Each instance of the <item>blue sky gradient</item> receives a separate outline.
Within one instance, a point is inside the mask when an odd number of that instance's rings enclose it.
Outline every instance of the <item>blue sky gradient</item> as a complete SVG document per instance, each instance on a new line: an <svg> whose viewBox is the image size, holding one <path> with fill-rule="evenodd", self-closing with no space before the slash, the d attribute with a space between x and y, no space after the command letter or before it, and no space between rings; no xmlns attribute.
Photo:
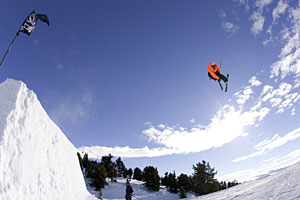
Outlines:
<svg viewBox="0 0 300 200"><path fill-rule="evenodd" d="M192 173L192 165L205 159L218 170L220 179L229 179L246 180L261 173L287 165L300 159L299 146L299 113L300 42L299 35L300 9L298 0L286 1L258 0L254 1L240 0L214 0L210 1L190 0L137 0L43 1L31 0L25 1L5 1L0 9L0 23L3 29L0 40L0 53L3 55L26 16L34 9L39 13L49 15L50 27L40 21L31 36L20 34L0 70L0 81L10 78L21 80L26 83L28 87L36 92L42 104L50 116L59 126L75 146L88 152L96 158L111 152L116 156L122 156L126 166L143 168L148 165L156 166L160 172ZM221 72L230 74L229 89L227 93L221 92L218 84L207 77L207 64L212 61L219 63L223 56ZM97 145L100 151L94 150Z"/></svg>

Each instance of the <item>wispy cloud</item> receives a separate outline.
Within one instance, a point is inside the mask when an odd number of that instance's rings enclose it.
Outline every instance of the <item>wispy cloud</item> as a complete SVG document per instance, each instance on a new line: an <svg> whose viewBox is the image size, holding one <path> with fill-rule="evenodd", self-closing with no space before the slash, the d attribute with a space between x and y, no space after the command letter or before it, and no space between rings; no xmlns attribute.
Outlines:
<svg viewBox="0 0 300 200"><path fill-rule="evenodd" d="M281 137L277 134L273 136L274 137L268 140L265 140L256 145L254 148L257 151L253 153L252 154L234 159L232 162L237 162L246 160L254 157L268 153L270 151L283 145L290 141L300 138L300 128L298 128L286 134L285 136Z"/></svg>
<svg viewBox="0 0 300 200"><path fill-rule="evenodd" d="M228 22L223 22L222 25L222 27L225 32L230 34L231 35L237 32L239 28L240 27L236 25L231 22L226 21Z"/></svg>
<svg viewBox="0 0 300 200"><path fill-rule="evenodd" d="M237 100L236 99L237 103L241 106L244 105L249 98L250 98L251 94L253 94L253 90L252 90L251 86L247 86L245 87L244 88L244 89L235 93L235 96Z"/></svg>
<svg viewBox="0 0 300 200"><path fill-rule="evenodd" d="M258 81L256 76L255 76L254 76L250 78L249 82L251 86L255 86L256 87L261 85L262 84L259 80Z"/></svg>
<svg viewBox="0 0 300 200"><path fill-rule="evenodd" d="M91 107L93 106L94 102L94 95L92 91L88 88L86 87L81 87L83 88L78 88L76 94L72 93L66 94L57 101L59 103L54 105L49 111L49 114L51 117L57 124L70 123L74 125L79 123L80 121L87 120L90 118L92 112L91 111ZM77 95L77 94L80 90L81 95Z"/></svg>
<svg viewBox="0 0 300 200"><path fill-rule="evenodd" d="M225 181L237 180L241 182L257 179L258 178L265 174L266 175L271 173L275 171L291 165L296 163L300 161L300 149L293 151L288 154L284 156L277 156L270 159L266 160L259 166L254 169L249 169L237 171L229 174L223 175L217 175L218 180L227 180Z"/></svg>
<svg viewBox="0 0 300 200"><path fill-rule="evenodd" d="M245 7L246 11L249 11L250 10L250 6L249 5L248 0L232 0L235 2L239 4L240 5L246 6Z"/></svg>
<svg viewBox="0 0 300 200"><path fill-rule="evenodd" d="M257 35L262 32L265 20L265 17L263 15L263 11L264 7L265 7L272 3L272 0L257 0L255 3L255 4L258 9L251 15L251 19L253 22L252 26L251 31L254 35Z"/></svg>
<svg viewBox="0 0 300 200"><path fill-rule="evenodd" d="M251 30L251 31L254 35L258 35L261 31L262 32L264 24L265 19L262 14L261 12L254 12L251 17L252 22L253 20L253 24Z"/></svg>
<svg viewBox="0 0 300 200"><path fill-rule="evenodd" d="M276 23L276 20L279 19L280 15L284 14L288 7L288 3L282 0L281 0L279 1L278 1L277 5L273 11L272 14L273 19L273 23Z"/></svg>

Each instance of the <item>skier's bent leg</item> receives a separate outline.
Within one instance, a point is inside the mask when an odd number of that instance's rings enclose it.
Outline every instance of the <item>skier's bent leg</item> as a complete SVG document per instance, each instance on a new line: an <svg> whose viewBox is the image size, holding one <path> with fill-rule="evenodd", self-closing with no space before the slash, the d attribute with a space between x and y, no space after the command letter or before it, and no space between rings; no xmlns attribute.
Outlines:
<svg viewBox="0 0 300 200"><path fill-rule="evenodd" d="M227 77L222 74L219 75L219 76L221 80L222 80L226 83L228 81Z"/></svg>

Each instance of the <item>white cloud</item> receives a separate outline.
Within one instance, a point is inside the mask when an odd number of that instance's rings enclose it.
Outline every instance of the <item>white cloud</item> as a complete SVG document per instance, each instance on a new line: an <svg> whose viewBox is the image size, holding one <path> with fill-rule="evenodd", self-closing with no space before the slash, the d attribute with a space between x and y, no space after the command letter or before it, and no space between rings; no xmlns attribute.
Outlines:
<svg viewBox="0 0 300 200"><path fill-rule="evenodd" d="M241 120L244 126L247 126L256 124L256 126L258 126L258 122L260 122L269 114L270 110L269 108L265 107L264 107L259 110L260 111L252 110L251 110L247 112L242 113L240 117L241 117Z"/></svg>
<svg viewBox="0 0 300 200"><path fill-rule="evenodd" d="M222 25L223 30L227 33L233 34L237 32L239 28L238 26L233 24L233 23L226 21L228 22L223 22Z"/></svg>
<svg viewBox="0 0 300 200"><path fill-rule="evenodd" d="M283 145L290 141L300 138L300 128L298 128L286 134L285 136L281 137L278 135L277 134L273 136L273 138L269 140L265 140L256 145L254 148L257 151L253 153L252 154L234 159L232 162L237 162L246 160L260 155L265 154L270 151Z"/></svg>
<svg viewBox="0 0 300 200"><path fill-rule="evenodd" d="M249 12L250 7L248 3L248 0L233 0L233 1L238 3L240 5L244 5L247 12L248 10Z"/></svg>
<svg viewBox="0 0 300 200"><path fill-rule="evenodd" d="M273 91L276 95L281 96L287 95L291 90L292 89L292 85L285 82L282 82L279 87L279 89Z"/></svg>
<svg viewBox="0 0 300 200"><path fill-rule="evenodd" d="M282 99L280 98L274 98L270 99L271 106L274 107L278 106L282 101Z"/></svg>
<svg viewBox="0 0 300 200"><path fill-rule="evenodd" d="M262 99L263 102L270 101L270 102L273 106L274 104L279 105L275 103L281 100L278 100L283 96L287 95L292 89L292 85L288 83L284 82L282 82L279 86L279 88L274 90L273 87L268 85L264 86L263 90L261 94L261 96L265 95Z"/></svg>
<svg viewBox="0 0 300 200"><path fill-rule="evenodd" d="M273 86L268 85L264 85L263 92L262 90L261 96L267 93L272 92L273 88Z"/></svg>
<svg viewBox="0 0 300 200"><path fill-rule="evenodd" d="M166 125L162 126L163 125L154 126L150 123L146 123L149 127L141 133L148 141L161 146L162 147L150 149L147 147L141 148L119 147L102 147L98 146L92 147L82 147L78 150L89 153L89 157L99 157L103 155L111 153L112 155L124 157L151 157L175 154L182 154L194 152L199 152L214 148L220 147L240 136L246 136L247 134L243 133L243 126L248 124L250 122L241 120L240 111L236 111L233 106L226 105L211 119L211 123L206 126L194 126L190 129L182 127L171 127ZM259 118L259 114L255 117Z"/></svg>
<svg viewBox="0 0 300 200"><path fill-rule="evenodd" d="M284 14L288 6L288 3L287 3L282 0L280 0L275 8L272 13L273 21L274 24L276 21L280 16L280 15Z"/></svg>
<svg viewBox="0 0 300 200"><path fill-rule="evenodd" d="M282 80L284 78L289 74L292 74L298 76L299 76L300 72L300 37L299 33L300 29L300 9L299 7L294 9L293 8L289 9L289 18L288 18L291 23L291 24L290 28L286 28L281 32L282 36L282 42L286 42L283 44L285 44L281 51L280 58L280 60L275 63L271 66L271 71L270 78L273 78L280 75Z"/></svg>
<svg viewBox="0 0 300 200"><path fill-rule="evenodd" d="M237 137L242 135L242 124L239 118L239 112L236 112L233 107L229 107L224 111L219 112L212 120L210 124L204 128L196 127L189 129L180 129L172 127L168 127L164 130L159 130L152 126L142 132L147 137L149 142L153 142L157 144L161 145L167 148L177 150L182 153L198 152L210 149L210 148L219 147L231 141Z"/></svg>
<svg viewBox="0 0 300 200"><path fill-rule="evenodd" d="M300 99L300 95L297 93L291 93L293 94L289 94L284 97L285 99L279 106L279 108L277 112L280 113L284 112L287 109L289 109L293 107L294 103L295 103Z"/></svg>
<svg viewBox="0 0 300 200"><path fill-rule="evenodd" d="M291 111L291 115L293 116L297 113L296 112L295 106Z"/></svg>
<svg viewBox="0 0 300 200"><path fill-rule="evenodd" d="M160 129L165 129L166 126L164 124L160 124L156 127Z"/></svg>
<svg viewBox="0 0 300 200"><path fill-rule="evenodd" d="M262 9L266 6L267 6L272 3L273 0L257 0L255 4L258 8Z"/></svg>
<svg viewBox="0 0 300 200"><path fill-rule="evenodd" d="M253 106L251 107L250 111L257 111L260 107L261 109L262 104L262 100L260 98L257 103Z"/></svg>
<svg viewBox="0 0 300 200"><path fill-rule="evenodd" d="M109 147L97 146L94 146L90 147L82 147L78 148L78 151L82 153L88 153L90 159L91 158L100 158L103 156L110 154L114 156L121 157L133 158L136 157L155 157L167 155L171 155L180 152L175 152L177 151L173 149L163 148L157 148L149 149L147 146L142 148L131 148L127 146L123 147Z"/></svg>
<svg viewBox="0 0 300 200"><path fill-rule="evenodd" d="M261 85L262 84L259 80L258 81L256 76L255 76L251 77L251 79L249 81L249 82L251 86L255 86L256 87Z"/></svg>
<svg viewBox="0 0 300 200"><path fill-rule="evenodd" d="M237 102L240 106L244 105L249 98L250 98L251 94L253 94L253 91L251 87L249 86L245 86L243 90L236 93L235 92L236 99L237 97Z"/></svg>
<svg viewBox="0 0 300 200"><path fill-rule="evenodd" d="M251 31L254 35L258 35L263 29L264 23L264 19L265 21L264 17L263 17L261 12L254 12L251 17L252 22L253 20L253 24L251 30Z"/></svg>
<svg viewBox="0 0 300 200"><path fill-rule="evenodd" d="M262 32L264 26L265 18L263 15L263 11L264 7L265 7L272 3L272 0L257 0L255 3L256 7L258 7L258 10L253 12L251 16L251 19L253 22L251 29L251 31L255 36Z"/></svg>

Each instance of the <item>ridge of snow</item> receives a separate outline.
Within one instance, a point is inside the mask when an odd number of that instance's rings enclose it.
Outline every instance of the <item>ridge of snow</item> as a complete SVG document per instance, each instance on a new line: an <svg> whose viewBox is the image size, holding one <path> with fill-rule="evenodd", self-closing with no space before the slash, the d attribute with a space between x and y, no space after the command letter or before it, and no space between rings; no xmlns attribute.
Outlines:
<svg viewBox="0 0 300 200"><path fill-rule="evenodd" d="M43 108L34 92L28 89L24 82L8 79L0 84L0 195L0 199L11 200L22 200L26 199L35 200L48 199L55 200L68 199L77 200L96 199L87 191L77 156L77 150L71 143L58 127L49 117Z"/></svg>

